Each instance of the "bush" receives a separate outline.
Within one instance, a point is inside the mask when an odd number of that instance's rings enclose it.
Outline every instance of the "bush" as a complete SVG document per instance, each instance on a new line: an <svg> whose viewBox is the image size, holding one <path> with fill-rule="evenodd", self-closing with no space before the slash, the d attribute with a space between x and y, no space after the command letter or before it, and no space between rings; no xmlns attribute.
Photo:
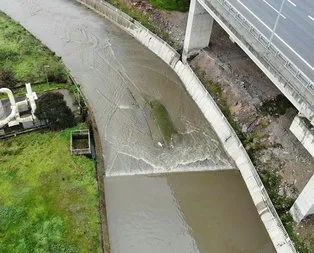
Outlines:
<svg viewBox="0 0 314 253"><path fill-rule="evenodd" d="M63 99L63 95L59 93L46 93L40 97L37 102L37 109L35 114L39 119L47 122L51 130L58 130L70 127L72 127L76 124L74 116L72 112Z"/></svg>
<svg viewBox="0 0 314 253"><path fill-rule="evenodd" d="M16 84L17 83L13 75L12 71L7 69L1 68L0 69L0 88L13 88Z"/></svg>
<svg viewBox="0 0 314 253"><path fill-rule="evenodd" d="M55 64L51 66L47 72L47 77L49 82L62 83L66 83L68 78L66 73L62 65L60 64Z"/></svg>
<svg viewBox="0 0 314 253"><path fill-rule="evenodd" d="M277 116L285 114L287 109L293 107L292 103L284 96L285 95L280 94L275 97L275 98L265 102L260 108L260 111L265 115Z"/></svg>

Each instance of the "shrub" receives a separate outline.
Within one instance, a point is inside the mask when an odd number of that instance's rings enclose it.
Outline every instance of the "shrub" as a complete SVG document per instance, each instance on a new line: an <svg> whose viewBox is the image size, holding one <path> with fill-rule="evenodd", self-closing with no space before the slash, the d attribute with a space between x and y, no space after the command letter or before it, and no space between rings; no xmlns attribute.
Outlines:
<svg viewBox="0 0 314 253"><path fill-rule="evenodd" d="M1 68L0 69L0 88L13 88L16 84L17 83L13 75L12 71L7 69Z"/></svg>
<svg viewBox="0 0 314 253"><path fill-rule="evenodd" d="M66 83L68 78L66 73L62 65L60 64L55 64L51 66L47 72L47 77L49 82L62 83Z"/></svg>
<svg viewBox="0 0 314 253"><path fill-rule="evenodd" d="M46 93L40 97L37 102L37 108L35 114L39 119L47 122L51 130L58 130L74 126L76 124L74 116L72 112L63 99L63 95L59 93Z"/></svg>

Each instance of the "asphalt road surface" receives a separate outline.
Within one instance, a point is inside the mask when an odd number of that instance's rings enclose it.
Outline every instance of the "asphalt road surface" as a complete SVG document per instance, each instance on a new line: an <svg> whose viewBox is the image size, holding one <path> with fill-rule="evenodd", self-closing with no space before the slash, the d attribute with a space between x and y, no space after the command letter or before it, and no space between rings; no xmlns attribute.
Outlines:
<svg viewBox="0 0 314 253"><path fill-rule="evenodd" d="M299 1L295 0L229 0L230 3L242 14L282 52L304 73L314 82L314 0L303 0ZM276 25L276 20L278 21Z"/></svg>

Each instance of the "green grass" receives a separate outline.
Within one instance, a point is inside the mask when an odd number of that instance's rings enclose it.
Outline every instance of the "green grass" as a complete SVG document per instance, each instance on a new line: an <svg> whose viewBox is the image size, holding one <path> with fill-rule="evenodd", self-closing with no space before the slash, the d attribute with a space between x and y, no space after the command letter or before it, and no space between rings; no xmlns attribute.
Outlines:
<svg viewBox="0 0 314 253"><path fill-rule="evenodd" d="M128 15L140 23L145 27L155 34L157 35L171 45L174 46L175 44L170 38L168 32L167 32L163 29L159 28L159 25L151 20L148 14L145 14L141 11L135 8L129 6L122 2L122 0L108 0L108 2Z"/></svg>
<svg viewBox="0 0 314 253"><path fill-rule="evenodd" d="M93 161L83 156L71 156L69 150L69 144L70 128L60 132L35 132L0 141L0 252L4 253L19 252L99 252L99 228L97 184L95 178L95 165Z"/></svg>
<svg viewBox="0 0 314 253"><path fill-rule="evenodd" d="M169 10L174 10L184 12L188 11L190 2L189 0L148 0L155 8Z"/></svg>
<svg viewBox="0 0 314 253"><path fill-rule="evenodd" d="M4 13L0 12L0 67L2 68L11 70L15 79L17 80L18 84L22 84L26 82L37 83L44 83L47 78L52 82L58 82L63 83L67 81L67 73L60 59L53 54L48 48L43 45L33 36L22 27L7 16Z"/></svg>
<svg viewBox="0 0 314 253"><path fill-rule="evenodd" d="M37 94L45 91L49 91L61 89L67 89L71 91L74 85L70 85L65 83L40 83L36 84L33 84L32 86L32 90L37 93ZM12 90L13 93L15 97L21 96L25 96L26 92L26 90L25 86L21 86L23 87L16 88ZM6 94L0 94L0 99L8 98Z"/></svg>
<svg viewBox="0 0 314 253"><path fill-rule="evenodd" d="M157 101L154 101L150 103L152 109L152 113L157 122L158 125L162 135L166 144L169 145L171 144L171 139L172 135L176 133L175 129L173 125L167 110L166 109L161 103Z"/></svg>

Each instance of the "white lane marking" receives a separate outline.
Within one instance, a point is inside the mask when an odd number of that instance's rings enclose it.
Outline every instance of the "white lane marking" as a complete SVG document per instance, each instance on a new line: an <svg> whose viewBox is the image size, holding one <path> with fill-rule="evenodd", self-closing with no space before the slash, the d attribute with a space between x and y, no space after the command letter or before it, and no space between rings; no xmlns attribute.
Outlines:
<svg viewBox="0 0 314 253"><path fill-rule="evenodd" d="M265 3L271 8L278 14L280 14L280 16L281 16L285 19L287 18L274 7L269 3L265 0L262 1Z"/></svg>
<svg viewBox="0 0 314 253"><path fill-rule="evenodd" d="M288 0L289 3L295 7L296 7L296 4L294 3L290 0Z"/></svg>
<svg viewBox="0 0 314 253"><path fill-rule="evenodd" d="M314 20L314 18L312 16L308 15L308 18L312 20L313 22Z"/></svg>
<svg viewBox="0 0 314 253"><path fill-rule="evenodd" d="M276 34L274 35L290 50L307 66L312 70L314 71L314 67L310 65L307 61L290 46L280 37ZM240 4L254 17L262 24L271 32L272 32L272 29L270 28L257 16L245 5L239 0L236 1ZM235 7L234 8L238 11Z"/></svg>

